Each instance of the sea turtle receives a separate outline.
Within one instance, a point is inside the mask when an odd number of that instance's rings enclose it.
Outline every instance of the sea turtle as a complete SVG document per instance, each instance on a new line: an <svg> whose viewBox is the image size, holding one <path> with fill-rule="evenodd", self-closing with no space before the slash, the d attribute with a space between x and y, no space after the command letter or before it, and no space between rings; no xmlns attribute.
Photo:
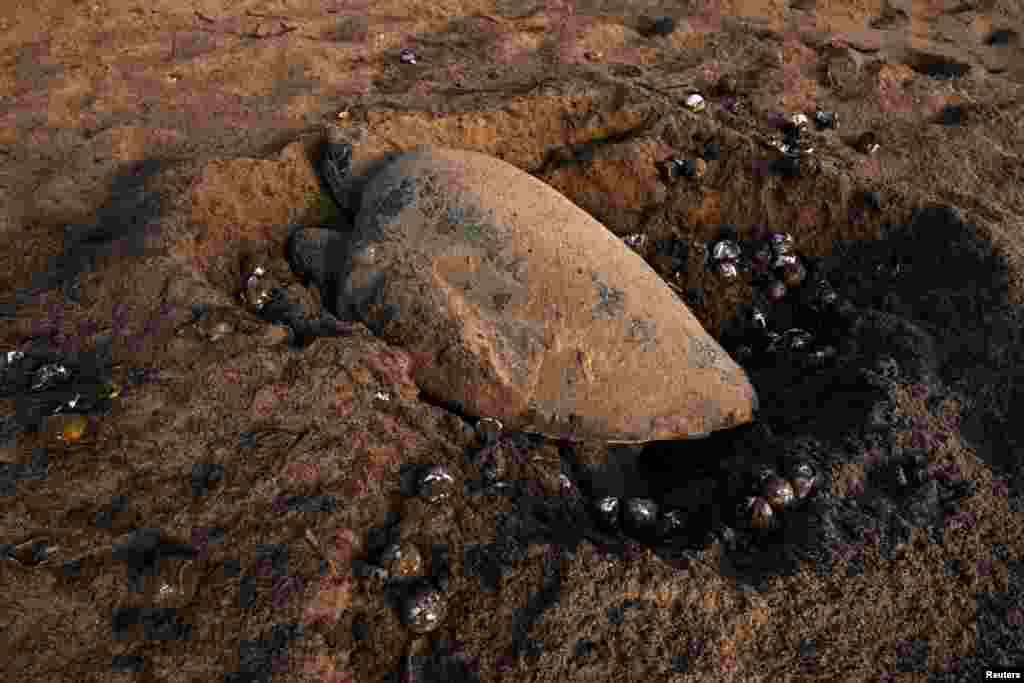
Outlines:
<svg viewBox="0 0 1024 683"><path fill-rule="evenodd" d="M352 176L353 149L350 143L327 143L318 171L345 216L331 228L300 228L289 238L288 257L295 274L319 286L326 308L342 322L360 322L389 343L403 347L413 359L413 379L424 394L471 418L497 418L510 429L549 437L624 443L699 437L752 420L758 399L747 377L650 266L595 219L545 183L501 159L475 152L426 145L389 157L358 179ZM346 219L355 211L354 225Z"/></svg>

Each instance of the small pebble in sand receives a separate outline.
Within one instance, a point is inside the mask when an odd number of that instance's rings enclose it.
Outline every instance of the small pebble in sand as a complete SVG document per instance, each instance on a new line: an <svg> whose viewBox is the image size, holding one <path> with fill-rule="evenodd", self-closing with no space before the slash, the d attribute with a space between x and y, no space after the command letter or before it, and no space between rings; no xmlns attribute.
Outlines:
<svg viewBox="0 0 1024 683"><path fill-rule="evenodd" d="M631 498L626 500L623 512L623 516L630 530L634 532L647 533L653 531L657 523L658 515L658 505L654 500L646 498Z"/></svg>
<svg viewBox="0 0 1024 683"><path fill-rule="evenodd" d="M685 160L674 158L670 158L664 162L662 168L665 179L672 182L682 177L693 177L696 172L696 168L694 164L691 160Z"/></svg>
<svg viewBox="0 0 1024 683"><path fill-rule="evenodd" d="M676 30L676 21L672 17L666 16L662 16L652 20L648 19L641 33L646 37L659 36L667 36Z"/></svg>
<svg viewBox="0 0 1024 683"><path fill-rule="evenodd" d="M946 105L940 112L937 118L937 122L946 125L959 125L965 121L967 109L961 105Z"/></svg>
<svg viewBox="0 0 1024 683"><path fill-rule="evenodd" d="M995 45L1004 45L1008 44L1017 37L1017 32L1011 29L1004 29L996 29L986 37L985 44L990 46Z"/></svg>
<svg viewBox="0 0 1024 683"><path fill-rule="evenodd" d="M834 113L820 110L815 113L815 122L819 129L825 129L836 128L838 124L838 116Z"/></svg>
<svg viewBox="0 0 1024 683"><path fill-rule="evenodd" d="M634 251L642 255L644 254L644 252L647 240L647 235L642 233L633 233L622 237L623 242Z"/></svg>
<svg viewBox="0 0 1024 683"><path fill-rule="evenodd" d="M684 102L686 107L695 113L703 111L706 105L704 99L700 94L695 93L688 96L687 97Z"/></svg>
<svg viewBox="0 0 1024 683"><path fill-rule="evenodd" d="M813 336L805 330L798 328L790 328L786 330L775 339L769 347L769 352L798 351L809 347L813 340Z"/></svg>
<svg viewBox="0 0 1024 683"><path fill-rule="evenodd" d="M663 511L657 522L657 526L656 530L658 535L664 537L683 532L686 526L686 514L679 510L671 509Z"/></svg>
<svg viewBox="0 0 1024 683"><path fill-rule="evenodd" d="M427 469L418 483L418 495L431 503L436 503L448 499L455 490L455 480L445 467L436 465Z"/></svg>
<svg viewBox="0 0 1024 683"><path fill-rule="evenodd" d="M104 400L111 400L118 397L120 394L120 385L115 382L105 382L99 392L99 397Z"/></svg>
<svg viewBox="0 0 1024 683"><path fill-rule="evenodd" d="M797 263L797 256L787 253L775 257L772 263L772 269L780 270L786 267Z"/></svg>
<svg viewBox="0 0 1024 683"><path fill-rule="evenodd" d="M423 560L422 555L417 546L408 542L401 542L388 545L381 554L381 566L388 571L389 575L395 577L412 577L420 574L423 569Z"/></svg>
<svg viewBox="0 0 1024 683"><path fill-rule="evenodd" d="M801 113L797 113L790 117L790 121L797 130L801 132L807 128L808 124L808 118L805 114Z"/></svg>
<svg viewBox="0 0 1024 683"><path fill-rule="evenodd" d="M735 241L727 239L723 239L714 244L711 251L712 257L716 260L735 260L739 258L741 254L741 248Z"/></svg>
<svg viewBox="0 0 1024 683"><path fill-rule="evenodd" d="M672 160L669 172L671 177L676 178L682 177L691 178L698 178L702 177L706 171L706 163L699 159L695 160L687 159L685 160Z"/></svg>
<svg viewBox="0 0 1024 683"><path fill-rule="evenodd" d="M433 631L439 627L443 621L447 610L447 600L443 593L429 584L424 584L411 593L406 599L402 608L402 621L413 633L424 634Z"/></svg>
<svg viewBox="0 0 1024 683"><path fill-rule="evenodd" d="M619 527L619 519L620 501L618 497L609 496L600 498L595 503L595 511L598 522L606 529L611 530L617 530Z"/></svg>
<svg viewBox="0 0 1024 683"><path fill-rule="evenodd" d="M760 494L775 510L780 511L793 502L795 494L792 485L784 479L775 475L766 479L762 484Z"/></svg>
<svg viewBox="0 0 1024 683"><path fill-rule="evenodd" d="M804 499L811 495L815 489L817 481L816 473L811 465L807 463L797 463L790 468L789 475L795 498L798 500Z"/></svg>
<svg viewBox="0 0 1024 683"><path fill-rule="evenodd" d="M46 442L61 444L74 443L81 440L87 432L90 425L88 417L84 415L71 413L48 416L45 420L44 433Z"/></svg>
<svg viewBox="0 0 1024 683"><path fill-rule="evenodd" d="M707 169L707 164L705 160L701 158L693 159L693 178L700 179L706 175Z"/></svg>
<svg viewBox="0 0 1024 683"><path fill-rule="evenodd" d="M869 155L873 154L881 147L877 141L877 136L872 132L868 131L859 136L854 146L860 153Z"/></svg>
<svg viewBox="0 0 1024 683"><path fill-rule="evenodd" d="M244 290L242 294L242 300L250 312L257 313L267 305L274 296L274 288L276 284L273 279L266 276L266 272L264 268L256 266L246 278Z"/></svg>

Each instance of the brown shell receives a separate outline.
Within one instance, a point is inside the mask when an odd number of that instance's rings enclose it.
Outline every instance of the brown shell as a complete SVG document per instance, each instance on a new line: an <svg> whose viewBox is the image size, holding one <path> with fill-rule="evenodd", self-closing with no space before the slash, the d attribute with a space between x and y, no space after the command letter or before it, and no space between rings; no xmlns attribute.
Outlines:
<svg viewBox="0 0 1024 683"><path fill-rule="evenodd" d="M743 368L736 364L643 258L553 187L505 161L476 152L423 145L392 159L367 182L351 238L361 246L346 257L352 262L338 290L355 293L379 278L384 306L367 311L365 323L386 340L406 347L413 359L412 377L420 390L459 405L466 415L499 419L508 431L525 431L556 439L626 443L698 438L751 421L757 408L757 395ZM558 227L549 231L532 229L538 222ZM566 244L586 244L584 249L566 249ZM408 315L391 317L392 310L406 310Z"/></svg>

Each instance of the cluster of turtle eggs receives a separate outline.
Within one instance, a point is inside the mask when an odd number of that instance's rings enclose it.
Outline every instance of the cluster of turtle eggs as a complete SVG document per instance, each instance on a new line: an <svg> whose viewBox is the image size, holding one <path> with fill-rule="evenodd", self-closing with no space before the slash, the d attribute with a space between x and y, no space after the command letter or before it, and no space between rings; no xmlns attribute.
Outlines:
<svg viewBox="0 0 1024 683"><path fill-rule="evenodd" d="M797 113L790 117L782 126L782 137L767 139L767 145L783 153L782 166L790 176L798 172L800 159L809 155L815 150L809 144L804 134L808 128L810 120L804 113ZM712 142L700 156L693 159L669 158L663 164L662 171L666 179L670 182L682 177L697 179L703 178L707 170L707 163L718 159L718 146ZM819 110L813 116L816 125L819 130L838 127L838 118L835 113ZM703 112L706 107L705 99L699 94L695 93L688 96L684 101L685 107L695 113ZM714 150L709 154L709 147Z"/></svg>
<svg viewBox="0 0 1024 683"><path fill-rule="evenodd" d="M814 151L804 136L809 126L809 119L804 113L796 113L782 124L782 139L773 138L770 144L788 157L799 158L810 154ZM813 116L818 129L835 128L839 122L836 114L819 110Z"/></svg>
<svg viewBox="0 0 1024 683"><path fill-rule="evenodd" d="M813 312L820 313L835 306L839 296L826 280L819 278L807 284L808 270L794 250L794 240L790 234L777 232L768 235L767 240L757 243L750 254L745 255L737 241L730 236L714 241L708 251L708 263L715 272L726 278L736 278L741 270L749 270L769 302L777 303L786 298L789 292L810 284L810 294L806 299ZM809 331L799 328L791 328L781 332L776 332L768 328L767 316L755 306L751 312L751 324L762 338L758 341L770 355L785 352L797 352L806 354L806 360L812 365L818 365L835 356L838 350L828 345L812 351L814 337ZM735 349L741 361L749 360L755 351L750 345L744 344Z"/></svg>
<svg viewBox="0 0 1024 683"><path fill-rule="evenodd" d="M638 538L665 537L681 532L686 526L685 514L681 510L671 509L660 510L658 503L651 498L633 497L623 499L615 496L606 496L595 499L593 506L594 513L599 524L606 530L612 532L624 531Z"/></svg>
<svg viewBox="0 0 1024 683"><path fill-rule="evenodd" d="M402 622L414 633L423 634L434 630L443 622L447 609L448 599L445 591L448 581L443 572L435 572L439 575L430 580L419 581L402 602L401 611ZM444 466L434 465L424 470L418 480L417 495L431 504L444 503L456 490L455 479ZM406 542L389 545L382 554L386 569L394 576L407 577L421 575L423 568L422 556L415 545Z"/></svg>
<svg viewBox="0 0 1024 683"><path fill-rule="evenodd" d="M378 554L374 562L358 562L357 574L385 581L401 581L407 584L399 605L400 619L415 634L425 634L436 630L444 621L448 607L448 579L445 570L434 567L433 577L425 577L425 563L419 548L409 541L395 541L385 546ZM592 501L596 520L605 530L615 533L622 531L640 539L666 538L684 532L687 522L685 512L676 509L662 508L651 498L605 496ZM777 517L783 510L812 495L816 487L816 476L812 466L799 462L790 469L788 479L780 478L773 470L765 469L760 473L754 496L745 499L742 509L752 528L766 530L774 527ZM456 492L457 482L444 465L433 465L420 469L415 484L415 495L431 504L445 503Z"/></svg>
<svg viewBox="0 0 1024 683"><path fill-rule="evenodd" d="M817 476L812 466L806 463L797 463L789 470L787 479L780 476L773 469L767 468L761 471L750 495L745 497L739 505L737 517L751 528L760 531L767 531L776 528L779 516L786 510L813 495L817 487ZM594 500L593 509L598 522L606 531L616 533L621 531L641 539L665 538L683 532L687 524L685 512L675 509L659 509L657 502L649 498L636 497L623 499L615 496L606 496Z"/></svg>
<svg viewBox="0 0 1024 683"><path fill-rule="evenodd" d="M765 468L759 474L751 495L745 497L739 505L737 517L755 530L768 531L777 527L779 516L787 509L812 495L817 488L817 477L813 467L806 463L797 463L791 467L787 478L780 477L773 468Z"/></svg>
<svg viewBox="0 0 1024 683"><path fill-rule="evenodd" d="M694 159L683 159L672 157L666 160L661 167L664 178L671 183L681 177L700 179L706 175L709 162L717 161L721 153L720 147L717 142L710 141L705 144L700 156Z"/></svg>
<svg viewBox="0 0 1024 683"><path fill-rule="evenodd" d="M728 237L713 242L708 252L711 264L717 273L727 278L736 278L742 267L747 268L762 280L766 297L773 302L781 301L786 295L788 288L797 288L803 283L807 275L807 271L799 256L794 253L794 241L789 233L771 233L766 241L759 244L746 260L739 244L735 239Z"/></svg>
<svg viewBox="0 0 1024 683"><path fill-rule="evenodd" d="M403 624L413 633L424 634L434 631L442 624L447 613L448 601L447 595L448 577L439 567L435 567L434 577L424 576L425 564L422 552L416 544L406 540L391 542L382 548L372 562L357 561L353 563L353 569L358 576L382 582L404 583L399 606L399 614ZM444 466L435 465L423 469L417 477L415 495L431 504L443 503L456 491L455 479Z"/></svg>

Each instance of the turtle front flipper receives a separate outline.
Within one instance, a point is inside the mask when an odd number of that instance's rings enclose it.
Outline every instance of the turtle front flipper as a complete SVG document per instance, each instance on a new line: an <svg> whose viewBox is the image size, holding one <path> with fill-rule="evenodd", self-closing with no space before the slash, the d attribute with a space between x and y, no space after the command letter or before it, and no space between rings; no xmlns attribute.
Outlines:
<svg viewBox="0 0 1024 683"><path fill-rule="evenodd" d="M324 145L324 152L319 167L320 172L335 201L343 212L352 212L355 207L351 207L349 184L352 162L352 145L345 142L337 143L329 142Z"/></svg>

